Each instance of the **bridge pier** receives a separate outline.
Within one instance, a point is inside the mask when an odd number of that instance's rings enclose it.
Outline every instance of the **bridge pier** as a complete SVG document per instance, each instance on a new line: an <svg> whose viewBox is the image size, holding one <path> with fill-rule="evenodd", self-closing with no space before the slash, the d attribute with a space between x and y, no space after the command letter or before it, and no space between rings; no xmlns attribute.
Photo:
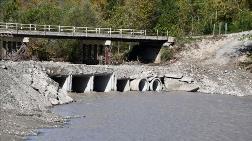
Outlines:
<svg viewBox="0 0 252 141"><path fill-rule="evenodd" d="M22 43L21 42L22 39L20 38L0 38L0 59L12 59L12 58L15 52L16 53L20 48Z"/></svg>
<svg viewBox="0 0 252 141"><path fill-rule="evenodd" d="M79 62L80 63L89 65L93 65L102 64L104 63L105 53L105 48L104 41L83 41L80 52L80 58L81 58Z"/></svg>

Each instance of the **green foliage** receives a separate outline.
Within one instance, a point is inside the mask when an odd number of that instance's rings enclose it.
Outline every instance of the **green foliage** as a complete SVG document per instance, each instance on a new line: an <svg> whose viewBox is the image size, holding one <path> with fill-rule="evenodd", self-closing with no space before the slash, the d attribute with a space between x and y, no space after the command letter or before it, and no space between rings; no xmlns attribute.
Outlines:
<svg viewBox="0 0 252 141"><path fill-rule="evenodd" d="M126 28L145 29L150 29L154 27L155 22L156 18L155 15L157 7L157 1L155 0L137 0L139 1L131 0L125 0L124 4L120 6L117 7L113 13L111 18L108 22L110 26L120 28Z"/></svg>
<svg viewBox="0 0 252 141"><path fill-rule="evenodd" d="M0 4L0 19L1 17L2 21L7 22L12 22L16 21L17 18L18 20L19 14L19 6L16 0L3 0Z"/></svg>
<svg viewBox="0 0 252 141"><path fill-rule="evenodd" d="M73 5L71 6L67 5L66 4L65 9L69 9L70 10L65 10L64 13L62 24L65 25L85 26L89 26L94 27L98 25L99 25L98 13L94 10L94 8L90 2L91 1L87 0L78 5Z"/></svg>
<svg viewBox="0 0 252 141"><path fill-rule="evenodd" d="M48 3L43 3L39 5L31 8L27 10L22 12L21 19L21 23L32 23L45 24L49 24L56 25L60 24L62 17L61 18L62 13L60 8L52 4Z"/></svg>
<svg viewBox="0 0 252 141"><path fill-rule="evenodd" d="M165 47L164 46L161 50L161 61L164 62L168 61L172 59L173 59L174 55L174 51L172 49Z"/></svg>
<svg viewBox="0 0 252 141"><path fill-rule="evenodd" d="M219 23L222 23L222 33L224 33L224 23L228 23L228 33L248 30L252 30L252 0L33 0L28 2L27 0L0 0L0 21L7 22L18 22L27 23L48 24L59 25L103 27L126 28L146 29L149 33L159 29L159 34L169 31L169 35L178 37L179 38L190 35L208 35L213 33L214 26L216 27L214 32L218 32ZM58 57L60 57L68 61L76 58L78 51L79 41L67 40L68 41L58 40L53 42L39 39L34 46L33 55L36 51L40 56L40 58L48 59ZM165 51L164 60L169 59L172 55L170 51Z"/></svg>

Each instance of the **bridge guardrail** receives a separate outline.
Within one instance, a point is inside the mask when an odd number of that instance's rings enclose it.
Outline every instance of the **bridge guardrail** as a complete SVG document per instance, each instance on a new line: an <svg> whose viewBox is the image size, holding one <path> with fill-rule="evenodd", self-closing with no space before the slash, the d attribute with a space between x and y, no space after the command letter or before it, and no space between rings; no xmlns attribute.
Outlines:
<svg viewBox="0 0 252 141"><path fill-rule="evenodd" d="M82 33L86 34L86 37L89 34L105 34L110 36L114 34L124 36L124 35L131 36L155 36L158 38L157 39L162 36L163 37L165 37L166 36L168 40L168 31L166 35L162 34L157 30L156 32L151 32L148 30L128 29L114 29L110 28L84 27L66 26L56 25L46 25L32 24L12 23L8 23L0 22L0 30L12 30L17 32L22 31L42 32L42 31L46 33L47 32L57 32L62 33L60 32L72 33L73 35L76 33Z"/></svg>

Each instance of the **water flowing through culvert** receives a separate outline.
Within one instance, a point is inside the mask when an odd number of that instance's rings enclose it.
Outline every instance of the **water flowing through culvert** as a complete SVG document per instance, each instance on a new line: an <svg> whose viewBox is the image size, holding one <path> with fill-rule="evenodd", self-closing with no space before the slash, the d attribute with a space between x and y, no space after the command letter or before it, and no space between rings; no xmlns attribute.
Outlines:
<svg viewBox="0 0 252 141"><path fill-rule="evenodd" d="M207 141L250 141L252 138L251 129L252 131L252 97L238 97L223 95L219 95L195 94L183 92L169 92L171 93L161 92L157 95L156 92L126 92L123 94L108 94L110 95L96 94L87 96L83 96L81 102L58 106L51 110L63 116L71 116L76 117L83 114L82 118L77 118L71 119L69 123L62 128L44 129L38 130L42 133L38 136L31 136L27 140L35 141L39 140L56 141L68 141L72 140L77 141L122 141L143 140L147 141L162 140L176 141L180 140Z"/></svg>

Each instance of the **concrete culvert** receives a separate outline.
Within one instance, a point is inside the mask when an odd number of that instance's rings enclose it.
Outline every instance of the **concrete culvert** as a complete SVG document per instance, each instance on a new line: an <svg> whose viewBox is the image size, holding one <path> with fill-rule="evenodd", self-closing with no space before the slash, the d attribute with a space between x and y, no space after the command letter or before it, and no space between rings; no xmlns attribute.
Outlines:
<svg viewBox="0 0 252 141"><path fill-rule="evenodd" d="M118 79L117 82L117 90L121 92L131 91L130 90L130 83L129 79Z"/></svg>
<svg viewBox="0 0 252 141"><path fill-rule="evenodd" d="M51 76L53 77L49 77L59 84L59 87L62 88L67 78L67 76Z"/></svg>
<svg viewBox="0 0 252 141"><path fill-rule="evenodd" d="M94 91L99 92L110 92L113 88L113 84L112 80L113 82L113 78L112 76L114 75L101 75L97 76L94 76Z"/></svg>
<svg viewBox="0 0 252 141"><path fill-rule="evenodd" d="M93 76L83 75L81 76L73 76L72 79L72 91L78 93L84 93L93 91Z"/></svg>
<svg viewBox="0 0 252 141"><path fill-rule="evenodd" d="M150 85L150 91L161 91L162 89L162 83L160 79L159 78L155 78L151 81L150 82L149 87Z"/></svg>
<svg viewBox="0 0 252 141"><path fill-rule="evenodd" d="M147 91L148 89L149 88L147 79L134 79L136 80L132 80L130 83L130 89L133 91Z"/></svg>
<svg viewBox="0 0 252 141"><path fill-rule="evenodd" d="M59 84L59 87L63 89L63 90L70 91L72 90L72 76L70 75L68 76L51 76L50 78Z"/></svg>

